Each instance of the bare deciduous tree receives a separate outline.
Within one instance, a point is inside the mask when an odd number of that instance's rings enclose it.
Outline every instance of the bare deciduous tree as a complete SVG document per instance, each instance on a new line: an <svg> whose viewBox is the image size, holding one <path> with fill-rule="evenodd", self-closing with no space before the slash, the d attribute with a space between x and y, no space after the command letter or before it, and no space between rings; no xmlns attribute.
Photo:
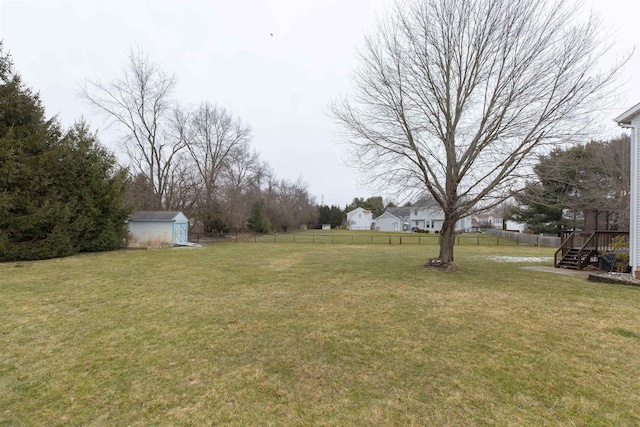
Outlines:
<svg viewBox="0 0 640 427"><path fill-rule="evenodd" d="M619 66L603 73L595 73L598 59L605 48L597 30L597 20L578 23L576 11L559 2L540 0L416 0L399 2L393 14L381 24L377 35L367 38L363 48L358 52L360 64L354 75L355 94L332 103L332 112L344 132L342 136L352 150L355 163L367 173L372 182L397 191L428 191L445 212L439 258L444 263L453 262L455 222L480 208L487 209L502 202L521 184L519 170L544 147L568 140L581 131L582 120L592 112L594 100L599 97L616 76Z"/></svg>
<svg viewBox="0 0 640 427"><path fill-rule="evenodd" d="M176 81L175 76L164 73L142 50L131 49L121 77L107 83L95 80L87 80L82 88L82 94L93 106L106 115L123 130L125 150L130 160L130 166L134 174L141 174L147 178L155 197L155 209L171 208L165 198L168 191L175 162L182 148L179 141L171 136L169 122L173 104L171 97Z"/></svg>
<svg viewBox="0 0 640 427"><path fill-rule="evenodd" d="M231 157L225 168L223 190L224 196L224 222L233 230L237 232L243 230L252 204L255 200L259 198L261 177L266 166L261 163L257 153L244 146L240 146L233 150Z"/></svg>
<svg viewBox="0 0 640 427"><path fill-rule="evenodd" d="M197 218L204 223L206 229L210 229L213 222L220 219L222 208L220 204L220 191L225 172L234 155L248 149L251 138L251 128L224 108L204 102L190 114L177 115L175 125L181 140L190 155L190 161L193 166L199 182L202 188L198 204Z"/></svg>
<svg viewBox="0 0 640 427"><path fill-rule="evenodd" d="M300 178L294 182L289 182L285 180L276 181L274 176L264 195L266 214L270 221L273 230L285 232L298 229L302 226L313 227L317 221L318 214L314 199L308 194L307 184L303 182Z"/></svg>

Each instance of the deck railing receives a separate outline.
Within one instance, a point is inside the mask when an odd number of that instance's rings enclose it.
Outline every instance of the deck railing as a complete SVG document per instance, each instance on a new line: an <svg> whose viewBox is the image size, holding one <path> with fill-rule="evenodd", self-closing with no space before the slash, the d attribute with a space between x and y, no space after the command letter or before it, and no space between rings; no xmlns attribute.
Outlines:
<svg viewBox="0 0 640 427"><path fill-rule="evenodd" d="M591 253L596 253L598 257L604 253L614 251L614 240L618 237L622 236L628 239L629 233L626 231L574 231L572 232L561 232L561 238L562 242L559 248L554 255L554 266L558 267L559 263L568 252L572 249L579 249L577 259L586 261L579 263L578 269L580 270L590 263L587 255Z"/></svg>

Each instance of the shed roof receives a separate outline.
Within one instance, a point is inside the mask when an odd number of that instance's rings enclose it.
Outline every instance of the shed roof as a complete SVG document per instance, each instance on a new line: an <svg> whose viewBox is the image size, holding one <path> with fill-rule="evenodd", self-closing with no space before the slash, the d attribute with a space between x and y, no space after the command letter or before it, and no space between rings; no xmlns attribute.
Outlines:
<svg viewBox="0 0 640 427"><path fill-rule="evenodd" d="M634 106L617 117L613 120L616 122L620 125L627 125L631 124L631 121L635 116L640 115L640 103L639 103Z"/></svg>
<svg viewBox="0 0 640 427"><path fill-rule="evenodd" d="M181 211L135 211L128 221L175 221L176 217L182 214L183 215Z"/></svg>

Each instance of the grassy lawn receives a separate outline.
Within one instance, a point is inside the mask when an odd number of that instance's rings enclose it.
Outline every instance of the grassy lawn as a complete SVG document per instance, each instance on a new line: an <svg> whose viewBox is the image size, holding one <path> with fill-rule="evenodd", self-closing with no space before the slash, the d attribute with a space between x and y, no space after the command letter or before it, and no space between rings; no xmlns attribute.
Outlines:
<svg viewBox="0 0 640 427"><path fill-rule="evenodd" d="M0 425L400 425L640 425L640 288L592 283L584 279L519 269L536 262L497 262L487 257L552 257L554 249L529 247L461 246L455 250L460 269L451 273L424 270L425 258L437 256L437 246L269 244L222 244L205 248L131 251L86 255L50 261L0 264Z"/></svg>

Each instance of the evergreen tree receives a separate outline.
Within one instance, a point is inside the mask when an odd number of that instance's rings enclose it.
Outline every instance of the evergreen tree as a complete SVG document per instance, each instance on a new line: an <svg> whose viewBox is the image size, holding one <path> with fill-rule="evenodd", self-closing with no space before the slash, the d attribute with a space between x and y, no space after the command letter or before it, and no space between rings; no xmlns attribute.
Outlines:
<svg viewBox="0 0 640 427"><path fill-rule="evenodd" d="M247 223L247 228L252 231L256 233L270 233L270 224L268 219L265 213L265 209L264 204L262 200L258 200L252 205Z"/></svg>
<svg viewBox="0 0 640 427"><path fill-rule="evenodd" d="M330 224L333 229L343 224L346 218L346 214L339 206L333 205L330 206L326 205L318 205L318 228L321 228L323 224Z"/></svg>
<svg viewBox="0 0 640 427"><path fill-rule="evenodd" d="M373 217L376 218L384 213L385 207L382 196L374 196L366 199L357 197L353 199L352 203L346 206L344 210L345 213L350 212L350 211L359 207L369 210L373 213Z"/></svg>
<svg viewBox="0 0 640 427"><path fill-rule="evenodd" d="M522 192L516 195L515 199L518 204L510 217L516 221L526 223L534 233L555 233L561 230L582 226L583 212L587 209L605 209L618 213L618 228L625 229L628 223L630 170L630 141L627 134L607 141L592 141L584 145L579 145L563 149L556 149L547 155L540 157L534 169L537 179L527 184Z"/></svg>
<svg viewBox="0 0 640 427"><path fill-rule="evenodd" d="M127 174L125 170L118 168L115 157L107 151L98 142L95 134L90 131L88 126L84 121L80 121L71 128L60 142L60 154L58 164L62 169L59 174L60 196L63 202L71 207L68 232L72 238L76 250L83 252L111 250L119 248L126 236L125 220L129 213L124 204L125 186Z"/></svg>
<svg viewBox="0 0 640 427"><path fill-rule="evenodd" d="M11 61L0 45L0 186L3 190L0 194L0 261L42 259L69 255L77 252L113 249L120 246L126 234L124 223L127 213L123 207L124 174L115 170L115 159L99 146L84 123L78 124L64 135L56 118L47 120L39 96L23 85L19 76L13 72Z"/></svg>

